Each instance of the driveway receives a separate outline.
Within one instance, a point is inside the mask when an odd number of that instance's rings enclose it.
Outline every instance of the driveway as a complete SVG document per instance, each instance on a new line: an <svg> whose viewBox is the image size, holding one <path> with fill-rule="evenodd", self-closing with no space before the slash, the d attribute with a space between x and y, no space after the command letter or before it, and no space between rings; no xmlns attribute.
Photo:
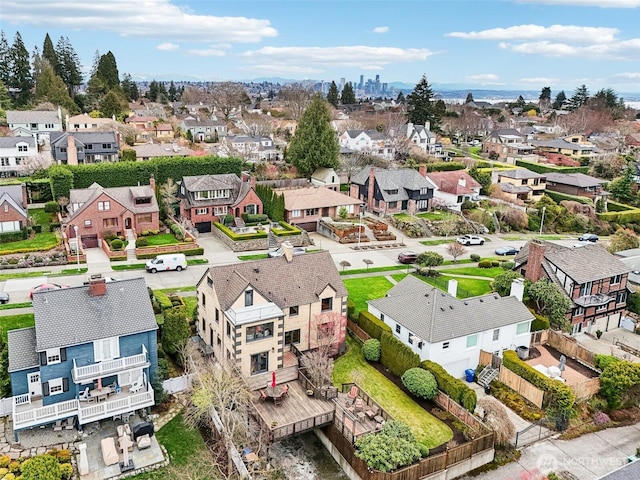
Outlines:
<svg viewBox="0 0 640 480"><path fill-rule="evenodd" d="M619 358L625 359L636 362L640 362L640 358L626 352L613 344L617 340L637 350L640 350L640 336L623 328L615 328L603 333L599 340L583 334L575 336L579 343L591 351L597 354L613 355Z"/></svg>

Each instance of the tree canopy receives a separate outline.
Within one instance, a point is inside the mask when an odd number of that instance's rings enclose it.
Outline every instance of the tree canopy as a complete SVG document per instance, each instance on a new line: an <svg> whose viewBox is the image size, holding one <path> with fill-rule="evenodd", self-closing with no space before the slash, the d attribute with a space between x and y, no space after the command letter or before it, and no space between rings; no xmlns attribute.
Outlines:
<svg viewBox="0 0 640 480"><path fill-rule="evenodd" d="M341 104L345 105L354 104L356 103L356 99L352 84L351 82L347 82L344 87L341 93Z"/></svg>
<svg viewBox="0 0 640 480"><path fill-rule="evenodd" d="M444 112L437 103L433 101L434 95L433 91L427 80L426 74L421 79L415 87L413 91L407 97L407 115L408 121L418 125L423 125L427 122L430 122L430 130L439 132L441 116Z"/></svg>
<svg viewBox="0 0 640 480"><path fill-rule="evenodd" d="M320 95L314 95L309 105L303 114L289 146L287 160L295 166L302 175L309 176L319 167L335 168L338 166L339 146L335 132L331 126L331 117L328 104Z"/></svg>
<svg viewBox="0 0 640 480"><path fill-rule="evenodd" d="M541 279L534 283L529 285L527 292L527 296L535 303L537 312L548 317L551 323L558 327L565 329L568 327L566 316L567 312L571 306L571 302L568 297L564 294L556 284L549 282L545 279Z"/></svg>
<svg viewBox="0 0 640 480"><path fill-rule="evenodd" d="M338 89L336 84L335 81L332 81L329 88L326 98L327 102L337 108L339 99Z"/></svg>

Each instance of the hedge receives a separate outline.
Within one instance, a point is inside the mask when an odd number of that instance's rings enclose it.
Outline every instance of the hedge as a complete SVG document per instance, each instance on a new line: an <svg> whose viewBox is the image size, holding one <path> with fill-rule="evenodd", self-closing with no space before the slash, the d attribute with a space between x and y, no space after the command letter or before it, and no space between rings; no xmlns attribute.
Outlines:
<svg viewBox="0 0 640 480"><path fill-rule="evenodd" d="M420 366L420 359L418 355L412 351L413 350L389 332L384 332L380 338L381 346L381 363L395 375L401 377L408 369Z"/></svg>
<svg viewBox="0 0 640 480"><path fill-rule="evenodd" d="M347 317L350 319L354 319L355 305L355 303L350 299L348 299L347 302Z"/></svg>
<svg viewBox="0 0 640 480"><path fill-rule="evenodd" d="M266 231L260 232L256 232L241 234L237 234L227 227L218 222L214 222L214 226L217 228L230 238L235 241L256 239L267 238L268 235Z"/></svg>
<svg viewBox="0 0 640 480"><path fill-rule="evenodd" d="M611 201L607 201L607 211L610 212L614 212L627 211L636 210L637 208L632 206L616 202Z"/></svg>
<svg viewBox="0 0 640 480"><path fill-rule="evenodd" d="M588 174L589 166L579 167L560 167L552 165L547 164L543 164L521 160L516 160L516 165L527 169L540 174L556 172L557 173L581 173Z"/></svg>
<svg viewBox="0 0 640 480"><path fill-rule="evenodd" d="M27 239L28 235L28 230L25 228L21 229L21 230L13 232L9 232L0 234L0 244L9 243L20 241Z"/></svg>
<svg viewBox="0 0 640 480"><path fill-rule="evenodd" d="M425 360L420 365L420 367L432 373L438 384L438 388L469 411L474 413L477 400L476 392L461 380L456 378L451 375L439 364L429 360Z"/></svg>
<svg viewBox="0 0 640 480"><path fill-rule="evenodd" d="M455 171L461 170L465 170L466 166L460 162L437 162L435 163L430 163L426 164L427 173L428 172Z"/></svg>
<svg viewBox="0 0 640 480"><path fill-rule="evenodd" d="M159 291L154 291L154 296L155 298L158 302L162 310L163 311L174 307L171 300L167 294L163 292Z"/></svg>
<svg viewBox="0 0 640 480"><path fill-rule="evenodd" d="M390 333L392 332L391 328L382 321L369 312L367 311L360 311L357 324L372 338L380 340L383 333L387 332Z"/></svg>
<svg viewBox="0 0 640 480"><path fill-rule="evenodd" d="M616 223L620 224L633 223L640 222L640 209L636 208L636 209L617 212L605 212L596 214L599 219L604 221Z"/></svg>
<svg viewBox="0 0 640 480"><path fill-rule="evenodd" d="M204 250L202 247L187 250L171 252L166 252L163 254L177 253L181 253L187 256L195 256L204 254ZM159 254L155 253L137 253L137 259L152 259L154 258ZM154 248L153 246L148 248Z"/></svg>
<svg viewBox="0 0 640 480"><path fill-rule="evenodd" d="M69 198L69 193L72 188L74 188L74 177L68 166L64 165L54 165L49 168L48 172L51 186L51 191L53 199L56 200L62 197ZM92 182L86 186L90 186ZM102 164L94 164L97 165L104 165Z"/></svg>
<svg viewBox="0 0 640 480"><path fill-rule="evenodd" d="M556 203L560 204L560 202L565 200L574 201L579 203L593 206L593 202L591 199L584 197L566 194L558 192L551 191L547 189L544 193L556 202Z"/></svg>
<svg viewBox="0 0 640 480"><path fill-rule="evenodd" d="M548 318L542 315L536 313L532 311L531 313L533 314L535 318L531 325L531 332L546 330L550 328L550 322Z"/></svg>
<svg viewBox="0 0 640 480"><path fill-rule="evenodd" d="M274 228L272 227L271 231L277 236L290 236L301 235L302 231L298 228L288 223L283 221L279 221L278 224L283 228L277 228L279 227Z"/></svg>
<svg viewBox="0 0 640 480"><path fill-rule="evenodd" d="M518 167L514 165L498 161L492 161L478 160L475 164L476 167L480 169L486 169L490 172L495 169L498 170L510 170Z"/></svg>
<svg viewBox="0 0 640 480"><path fill-rule="evenodd" d="M267 223L269 222L269 218L267 215L263 214L253 214L243 213L241 214L243 221L244 219L245 224L250 224Z"/></svg>

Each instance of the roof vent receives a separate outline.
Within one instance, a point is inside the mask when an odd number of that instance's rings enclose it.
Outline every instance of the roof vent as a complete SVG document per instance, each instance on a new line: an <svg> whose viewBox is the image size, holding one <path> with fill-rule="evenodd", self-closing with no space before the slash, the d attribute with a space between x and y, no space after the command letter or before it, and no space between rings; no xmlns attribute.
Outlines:
<svg viewBox="0 0 640 480"><path fill-rule="evenodd" d="M479 300L480 303L483 303L483 299L481 297Z"/></svg>
<svg viewBox="0 0 640 480"><path fill-rule="evenodd" d="M452 311L454 307L451 305L449 305L449 307Z"/></svg>
<svg viewBox="0 0 640 480"><path fill-rule="evenodd" d="M445 312L443 311L445 311L444 307L440 307L441 311Z"/></svg>
<svg viewBox="0 0 640 480"><path fill-rule="evenodd" d="M468 305L468 302L466 301L462 302L465 304L463 305Z"/></svg>
<svg viewBox="0 0 640 480"><path fill-rule="evenodd" d="M256 267L255 269L254 267L254 272L257 273L261 272L260 271L258 267Z"/></svg>

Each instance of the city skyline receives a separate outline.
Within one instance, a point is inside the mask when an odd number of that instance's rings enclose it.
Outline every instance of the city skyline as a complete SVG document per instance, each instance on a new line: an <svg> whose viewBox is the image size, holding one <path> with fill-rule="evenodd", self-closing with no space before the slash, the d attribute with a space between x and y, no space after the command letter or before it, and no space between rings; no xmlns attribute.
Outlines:
<svg viewBox="0 0 640 480"><path fill-rule="evenodd" d="M537 90L549 85L554 92L572 90L585 83L591 92L608 87L620 92L640 92L640 33L640 0L511 0L431 2L294 1L235 1L149 0L140 3L118 0L98 4L88 1L4 0L0 15L1 26L10 44L16 31L20 32L29 51L40 48L47 32L55 43L60 36L68 36L88 74L96 49L102 54L110 50L116 57L120 74L127 73L138 79L213 81L278 77L295 80L350 81L356 86L361 75L374 79L379 74L385 83L400 82L415 85L425 73L431 84L452 84L464 89Z"/></svg>

